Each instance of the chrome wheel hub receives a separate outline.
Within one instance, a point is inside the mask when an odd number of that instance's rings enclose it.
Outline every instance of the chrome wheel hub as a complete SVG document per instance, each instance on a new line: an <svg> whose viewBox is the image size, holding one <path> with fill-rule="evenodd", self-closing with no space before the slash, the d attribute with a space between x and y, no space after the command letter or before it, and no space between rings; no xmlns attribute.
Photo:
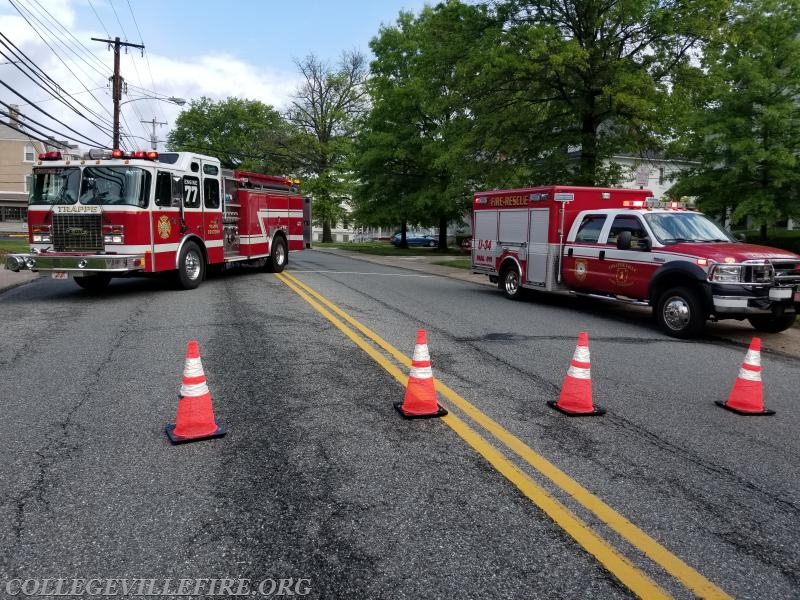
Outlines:
<svg viewBox="0 0 800 600"><path fill-rule="evenodd" d="M689 306L683 298L677 297L671 297L665 303L663 309L663 318L666 325L671 329L675 331L679 331L685 329L689 324L691 317L691 311Z"/></svg>

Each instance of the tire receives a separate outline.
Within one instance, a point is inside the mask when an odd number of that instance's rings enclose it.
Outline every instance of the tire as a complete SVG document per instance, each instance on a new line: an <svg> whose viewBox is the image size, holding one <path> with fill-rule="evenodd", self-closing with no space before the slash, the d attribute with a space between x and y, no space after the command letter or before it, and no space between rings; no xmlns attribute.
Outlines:
<svg viewBox="0 0 800 600"><path fill-rule="evenodd" d="M275 237L271 249L270 256L267 262L266 269L268 272L279 273L283 271L288 262L288 252L285 238L279 235Z"/></svg>
<svg viewBox="0 0 800 600"><path fill-rule="evenodd" d="M779 316L771 315L755 315L747 319L750 323L757 331L771 333L778 333L789 329L794 323L796 319L796 313L785 313Z"/></svg>
<svg viewBox="0 0 800 600"><path fill-rule="evenodd" d="M436 242L432 240L430 242L429 240L428 246L431 248L433 248L437 246L437 242Z"/></svg>
<svg viewBox="0 0 800 600"><path fill-rule="evenodd" d="M688 338L700 334L704 329L707 316L704 311L700 296L694 289L686 287L676 287L668 290L660 296L656 308L656 319L660 327L667 335L678 338Z"/></svg>
<svg viewBox="0 0 800 600"><path fill-rule="evenodd" d="M89 291L99 291L107 287L111 279L110 275L102 273L95 274L81 277L75 277L74 280L77 285L83 289Z"/></svg>
<svg viewBox="0 0 800 600"><path fill-rule="evenodd" d="M179 256L176 278L176 283L180 289L188 290L197 288L203 280L205 276L206 266L204 257L202 252L197 244L193 242L187 242L183 247Z"/></svg>
<svg viewBox="0 0 800 600"><path fill-rule="evenodd" d="M502 269L498 282L498 286L507 298L514 300L518 300L522 298L524 289L521 286L521 280L520 273L517 267L513 265L511 266L507 266Z"/></svg>

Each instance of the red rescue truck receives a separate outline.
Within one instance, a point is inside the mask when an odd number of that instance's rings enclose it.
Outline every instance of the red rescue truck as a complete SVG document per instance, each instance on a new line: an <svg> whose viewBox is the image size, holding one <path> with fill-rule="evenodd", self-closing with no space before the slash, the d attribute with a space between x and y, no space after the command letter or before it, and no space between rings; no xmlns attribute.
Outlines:
<svg viewBox="0 0 800 600"><path fill-rule="evenodd" d="M675 338L700 334L707 320L746 319L759 331L778 332L791 327L800 308L800 256L786 251L739 242L701 213L682 208L678 203L657 203L649 190L555 186L479 192L475 194L473 215L472 272L488 275L510 299L518 299L525 289L564 291L651 306L661 329Z"/></svg>
<svg viewBox="0 0 800 600"><path fill-rule="evenodd" d="M41 153L34 167L28 210L29 254L8 254L5 267L13 271L27 270L49 272L54 279L73 279L82 289L97 290L106 286L111 278L170 272L181 289L194 289L202 282L209 266L247 262L279 273L288 264L289 252L303 249L310 240L304 240L304 224L310 224L310 200L299 195L296 183L286 178L222 169L218 158L187 152L163 153L138 151L127 153L117 150L92 150L81 159L67 160L58 152Z"/></svg>

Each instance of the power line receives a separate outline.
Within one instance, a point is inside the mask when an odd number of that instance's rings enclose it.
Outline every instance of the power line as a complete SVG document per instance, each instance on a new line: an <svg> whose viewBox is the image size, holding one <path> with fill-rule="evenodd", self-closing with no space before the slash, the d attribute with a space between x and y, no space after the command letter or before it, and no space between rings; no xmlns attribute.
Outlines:
<svg viewBox="0 0 800 600"><path fill-rule="evenodd" d="M35 105L32 107L44 114L54 121L62 125L74 133L80 136L84 135L52 116L50 113ZM17 96L29 103L30 103L30 100L12 88L7 84L0 80L0 85L2 85L8 89ZM92 143L102 148L106 148L108 146L94 141Z"/></svg>
<svg viewBox="0 0 800 600"><path fill-rule="evenodd" d="M52 79L23 53L0 31L0 43L5 47L17 58L24 57L25 60L14 61L14 66L35 84L63 104L77 115L84 119L97 128L102 130L103 126L93 121L63 98L60 94L64 93L85 110L103 121L105 117L98 115L69 93L64 91L59 84ZM22 64L35 75L39 82L19 65ZM0 55L9 58L7 54L0 48ZM7 44L5 40L9 40ZM92 93L89 89L88 93Z"/></svg>
<svg viewBox="0 0 800 600"><path fill-rule="evenodd" d="M26 125L24 126L40 133L44 133L27 125L27 121L33 122L41 127L59 135L75 141L79 140L65 136L61 132L30 117L26 117ZM6 107L10 111L14 111L14 107L0 100L0 104ZM0 111L0 114L3 114L9 117L9 119L13 119L13 113L7 113ZM85 137L86 141L80 141L80 143L87 143L91 144L95 143Z"/></svg>

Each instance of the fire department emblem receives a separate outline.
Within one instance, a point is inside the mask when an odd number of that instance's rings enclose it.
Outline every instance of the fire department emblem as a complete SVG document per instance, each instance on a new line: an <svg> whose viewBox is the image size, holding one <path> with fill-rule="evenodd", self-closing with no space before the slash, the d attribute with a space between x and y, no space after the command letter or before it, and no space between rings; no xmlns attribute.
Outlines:
<svg viewBox="0 0 800 600"><path fill-rule="evenodd" d="M613 284L620 287L628 287L634 284L632 278L635 274L637 270L635 266L630 265L623 263L616 263L610 266L610 270L613 275L611 282Z"/></svg>
<svg viewBox="0 0 800 600"><path fill-rule="evenodd" d="M578 281L584 281L586 277L587 273L587 264L585 260L576 260L575 265L575 276Z"/></svg>
<svg viewBox="0 0 800 600"><path fill-rule="evenodd" d="M161 216L157 223L157 230L159 235L162 239L166 239L170 237L171 231L171 225L167 216Z"/></svg>

